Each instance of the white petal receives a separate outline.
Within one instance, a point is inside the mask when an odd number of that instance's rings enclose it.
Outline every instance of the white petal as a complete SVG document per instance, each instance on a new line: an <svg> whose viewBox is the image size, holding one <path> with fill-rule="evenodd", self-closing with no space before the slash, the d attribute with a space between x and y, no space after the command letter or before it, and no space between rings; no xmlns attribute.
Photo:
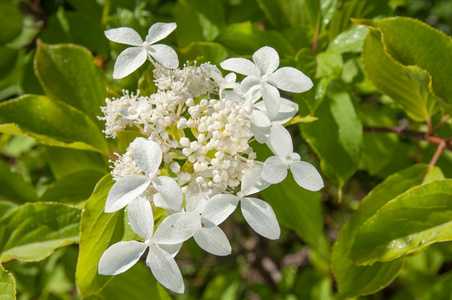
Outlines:
<svg viewBox="0 0 452 300"><path fill-rule="evenodd" d="M159 145L153 141L145 138L139 137L134 140L131 144L131 150L135 161L137 165L146 175L153 174L157 171L162 161L162 152Z"/></svg>
<svg viewBox="0 0 452 300"><path fill-rule="evenodd" d="M216 225L221 224L236 208L238 204L239 200L235 195L225 194L217 194L210 199L207 203L202 214L202 216L210 221Z"/></svg>
<svg viewBox="0 0 452 300"><path fill-rule="evenodd" d="M185 201L186 199L186 210L187 212L200 213L204 210L204 208L208 201L207 200L206 196L201 192L193 194L191 193L186 194Z"/></svg>
<svg viewBox="0 0 452 300"><path fill-rule="evenodd" d="M277 87L282 90L291 92L296 93L301 93L306 91L312 88L313 84L310 78L308 77L300 71L294 68L290 67L285 67L279 69L269 76L268 81Z"/></svg>
<svg viewBox="0 0 452 300"><path fill-rule="evenodd" d="M280 235L280 228L277 220L273 210L269 204L259 199L255 198L244 198L242 200L241 207L242 213L244 217L250 226L259 234L269 239L278 239Z"/></svg>
<svg viewBox="0 0 452 300"><path fill-rule="evenodd" d="M167 68L174 69L176 69L179 65L178 57L177 54L174 49L166 45L161 44L157 44L149 47L148 52L158 63Z"/></svg>
<svg viewBox="0 0 452 300"><path fill-rule="evenodd" d="M195 233L194 238L197 244L205 251L218 256L225 256L231 254L231 246L227 237L221 229L217 226L206 228L202 228Z"/></svg>
<svg viewBox="0 0 452 300"><path fill-rule="evenodd" d="M175 257L180 250L183 244L184 243L181 243L177 244L159 244L158 246L162 249L167 252L173 257Z"/></svg>
<svg viewBox="0 0 452 300"><path fill-rule="evenodd" d="M280 100L281 98L278 90L273 86L267 83L266 83L262 85L262 87L261 92L263 101L267 110L269 117L272 118L276 117L279 111L280 105Z"/></svg>
<svg viewBox="0 0 452 300"><path fill-rule="evenodd" d="M128 204L127 212L128 210L129 224L133 231L145 240L149 239L153 236L154 223L154 219L151 205L147 197L139 196Z"/></svg>
<svg viewBox="0 0 452 300"><path fill-rule="evenodd" d="M254 76L261 77L260 72L259 70L254 63L247 59L243 58L230 58L220 63L220 65L223 69L235 72L241 74L249 76Z"/></svg>
<svg viewBox="0 0 452 300"><path fill-rule="evenodd" d="M154 276L158 282L168 289L180 294L184 293L184 285L182 276L180 271L174 259L171 255L154 244L149 247L149 253L146 262L150 268Z"/></svg>
<svg viewBox="0 0 452 300"><path fill-rule="evenodd" d="M269 183L274 184L278 183L282 181L286 178L288 166L285 160L277 156L272 156L267 159L264 163L262 173L262 178Z"/></svg>
<svg viewBox="0 0 452 300"><path fill-rule="evenodd" d="M181 243L189 239L201 226L201 218L199 214L186 212L182 212L173 214L164 219L155 232L153 239L154 242L158 244L176 244Z"/></svg>
<svg viewBox="0 0 452 300"><path fill-rule="evenodd" d="M295 102L281 97L280 100L280 106L278 114L274 117L270 118L264 103L263 102L259 102L255 104L254 103L254 107L258 109L263 113L269 117L271 122L277 124L283 124L289 121L294 116L295 116L298 110L298 104Z"/></svg>
<svg viewBox="0 0 452 300"><path fill-rule="evenodd" d="M227 74L224 78L228 83L235 83L236 81L237 76L236 75L235 73L231 73Z"/></svg>
<svg viewBox="0 0 452 300"><path fill-rule="evenodd" d="M279 124L274 124L271 129L270 137L267 143L270 148L274 154L282 158L287 158L293 151L293 147L291 135L285 127Z"/></svg>
<svg viewBox="0 0 452 300"><path fill-rule="evenodd" d="M302 161L294 161L290 166L290 168L295 180L298 184L300 186L308 190L313 191L317 191L324 187L323 179L317 170L314 166L306 162Z"/></svg>
<svg viewBox="0 0 452 300"><path fill-rule="evenodd" d="M249 99L253 102L257 101L261 96L261 92L259 91L263 88L262 87L260 83L260 77L252 76L248 76L240 83L240 87L239 91L245 98Z"/></svg>
<svg viewBox="0 0 452 300"><path fill-rule="evenodd" d="M250 116L251 125L250 127L251 131L256 139L259 143L265 143L268 139L270 134L271 124L270 120L269 119L266 115L261 112L257 110L254 110L252 114Z"/></svg>
<svg viewBox="0 0 452 300"><path fill-rule="evenodd" d="M110 40L114 42L128 45L137 46L142 46L143 42L142 38L140 36L136 31L131 28L125 27L121 27L119 28L115 28L104 31L106 37Z"/></svg>
<svg viewBox="0 0 452 300"><path fill-rule="evenodd" d="M256 193L263 190L269 186L271 184L267 182L262 179L262 175L263 165L259 164L254 168L244 173L242 180L241 187L241 191L245 196Z"/></svg>
<svg viewBox="0 0 452 300"><path fill-rule="evenodd" d="M119 79L127 76L136 70L145 62L147 57L146 50L141 47L130 47L121 52L116 61L114 66L113 77L115 79Z"/></svg>
<svg viewBox="0 0 452 300"><path fill-rule="evenodd" d="M106 275L116 275L126 271L136 263L145 251L147 247L144 243L142 243L135 241L123 241L115 244L111 246L105 251L100 259L98 269L99 274Z"/></svg>
<svg viewBox="0 0 452 300"><path fill-rule="evenodd" d="M114 212L124 207L133 200L145 191L149 185L151 181L148 177L140 175L128 175L118 180L113 186L109 192L107 198L105 206L105 212L109 213Z"/></svg>
<svg viewBox="0 0 452 300"><path fill-rule="evenodd" d="M182 209L183 195L180 187L175 180L169 177L158 177L153 180L153 185L159 193L163 200L165 204L161 207L168 211L168 213L180 212Z"/></svg>
<svg viewBox="0 0 452 300"><path fill-rule="evenodd" d="M156 23L155 23L150 27L148 31L148 35L146 37L146 41L150 44L154 44L154 43L163 39L176 29L177 26L176 23L164 23L158 22Z"/></svg>
<svg viewBox="0 0 452 300"><path fill-rule="evenodd" d="M253 55L253 60L260 71L262 75L268 75L272 73L278 68L279 64L279 56L276 50L271 47L267 46L265 46L257 50Z"/></svg>

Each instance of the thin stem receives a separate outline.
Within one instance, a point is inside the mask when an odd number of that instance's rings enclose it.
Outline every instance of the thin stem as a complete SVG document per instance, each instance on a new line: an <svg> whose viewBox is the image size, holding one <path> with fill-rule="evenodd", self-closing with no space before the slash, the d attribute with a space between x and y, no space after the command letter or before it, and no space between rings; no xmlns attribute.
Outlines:
<svg viewBox="0 0 452 300"><path fill-rule="evenodd" d="M446 143L443 139L438 146L438 147L429 164L429 168L431 168L435 165L441 154L446 147Z"/></svg>
<svg viewBox="0 0 452 300"><path fill-rule="evenodd" d="M445 125L450 117L450 115L448 114L444 116L437 125L431 132L431 134L433 134L439 131L440 128Z"/></svg>
<svg viewBox="0 0 452 300"><path fill-rule="evenodd" d="M312 48L312 52L315 53L317 49L319 36L320 26L320 11L319 9L317 16L316 26L314 39Z"/></svg>

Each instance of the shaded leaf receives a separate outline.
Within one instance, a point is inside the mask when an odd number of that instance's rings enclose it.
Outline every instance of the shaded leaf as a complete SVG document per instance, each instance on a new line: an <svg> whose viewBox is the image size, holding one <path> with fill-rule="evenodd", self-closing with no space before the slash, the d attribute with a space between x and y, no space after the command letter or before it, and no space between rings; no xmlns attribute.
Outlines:
<svg viewBox="0 0 452 300"><path fill-rule="evenodd" d="M54 202L65 202L76 203L85 200L89 198L96 184L103 175L105 175L105 172L99 172L95 170L86 170L78 172L72 173L52 183L41 196L39 201Z"/></svg>
<svg viewBox="0 0 452 300"><path fill-rule="evenodd" d="M53 203L28 203L19 207L0 220L0 242L1 260L4 262L15 258L20 260L31 261L40 260L48 256L57 248L78 242L81 211L79 208L61 204Z"/></svg>
<svg viewBox="0 0 452 300"><path fill-rule="evenodd" d="M300 123L300 128L303 136L320 158L322 170L326 176L335 181L341 186L351 177L356 170L358 166L360 158L362 139L362 125L357 115L350 94L338 81L334 81L329 84L326 98L320 105L317 110L315 115L319 119L311 123Z"/></svg>
<svg viewBox="0 0 452 300"><path fill-rule="evenodd" d="M10 167L5 161L0 160L0 183L1 181L4 188L0 188L0 199L7 200L20 204L27 202L32 202L37 200L37 196L36 191L32 185L24 181L24 178L19 174L11 171Z"/></svg>

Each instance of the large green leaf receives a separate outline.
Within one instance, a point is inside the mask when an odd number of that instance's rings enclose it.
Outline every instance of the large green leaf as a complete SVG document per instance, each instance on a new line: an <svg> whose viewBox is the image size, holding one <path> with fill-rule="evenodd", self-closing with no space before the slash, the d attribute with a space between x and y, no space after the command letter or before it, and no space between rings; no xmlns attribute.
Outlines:
<svg viewBox="0 0 452 300"><path fill-rule="evenodd" d="M370 266L356 266L349 257L352 248L359 228L364 224L385 205L394 198L412 188L420 185L428 179L437 176L438 170L434 168L430 171L428 165L415 165L389 177L382 183L372 190L363 200L348 222L343 226L334 245L332 255L332 267L335 278L338 284L340 298L349 297L356 297L369 294L374 293L388 285L399 273L403 265L403 258L397 259L390 262L377 262Z"/></svg>
<svg viewBox="0 0 452 300"><path fill-rule="evenodd" d="M362 125L356 113L351 96L342 84L336 81L330 82L325 100L321 103L316 112L317 121L309 123L301 123L300 128L304 137L318 155L320 159L322 170L326 176L343 186L347 180L351 177L358 167L360 157L362 140Z"/></svg>
<svg viewBox="0 0 452 300"><path fill-rule="evenodd" d="M392 60L405 70L409 72L412 71L410 66L417 66L428 73L429 77L428 88L435 96L439 97L449 110L452 111L452 87L449 80L452 76L452 71L450 67L452 63L452 39L445 34L416 19L398 17L385 19L373 22L366 22L367 25L374 29L378 29L381 34L381 43L383 44L385 52Z"/></svg>
<svg viewBox="0 0 452 300"><path fill-rule="evenodd" d="M5 262L12 259L18 259L28 261L33 261L42 259L48 256L57 248L78 242L79 238L79 233L81 210L72 206L54 203L28 203L21 206L0 220L0 243L1 261Z"/></svg>
<svg viewBox="0 0 452 300"><path fill-rule="evenodd" d="M3 45L9 42L15 38L21 33L22 29L22 23L23 19L22 14L18 7L12 4L5 1L1 1L0 4L0 28L2 28L0 35L0 45Z"/></svg>
<svg viewBox="0 0 452 300"><path fill-rule="evenodd" d="M97 24L85 13L66 11L60 6L57 13L51 15L47 23L46 30L41 35L41 39L46 43L52 44L73 43L86 47L90 50L105 57L108 57L108 40L106 39L100 24ZM80 2L78 3L89 2L87 1L71 1L74 3ZM97 2L89 1L95 3Z"/></svg>
<svg viewBox="0 0 452 300"><path fill-rule="evenodd" d="M119 211L111 214L104 213L105 203L107 195L114 183L110 175L106 175L98 183L92 195L86 204L82 214L79 257L77 263L76 278L81 294L83 298L98 292L114 277L110 276L103 276L98 274L98 263L104 251L112 244L119 241L122 237L124 231L123 212Z"/></svg>
<svg viewBox="0 0 452 300"><path fill-rule="evenodd" d="M320 192L314 192L308 191L300 187L291 176L277 185L273 185L261 192L262 196L272 207L279 221L285 226L293 230L314 249L320 251L327 259L328 253L329 246L323 230L323 218L321 209Z"/></svg>
<svg viewBox="0 0 452 300"><path fill-rule="evenodd" d="M166 290L159 285L150 271L150 269L141 264L137 264L125 273L114 276L112 280L107 284L103 290L90 296L83 298L89 300L106 300L115 299L119 300L140 299L146 299L151 298L157 300L170 300L171 298Z"/></svg>
<svg viewBox="0 0 452 300"><path fill-rule="evenodd" d="M409 117L416 121L425 121L429 115L429 101L430 96L425 86L421 85L412 74L412 72L402 66L389 56L385 50L385 46L382 42L383 35L378 31L370 30L364 41L362 53L363 66L368 76L374 85L383 93L391 97L396 103L402 107ZM417 67L413 66L412 69Z"/></svg>
<svg viewBox="0 0 452 300"><path fill-rule="evenodd" d="M284 54L295 55L295 50L292 46L280 32L273 30L267 30L263 31L259 29L258 24L247 21L247 22L232 24L225 29L218 37L216 41L224 45L226 48L243 55L250 55L263 46L270 46L277 50L280 56Z"/></svg>
<svg viewBox="0 0 452 300"><path fill-rule="evenodd" d="M443 179L413 188L397 197L392 199L383 206L356 231L355 241L348 257L356 263L368 265L378 261L389 261L423 248L432 243L452 240L452 179Z"/></svg>
<svg viewBox="0 0 452 300"><path fill-rule="evenodd" d="M5 270L1 264L0 265L0 299L5 300L15 300L16 298L16 282L13 276L9 272Z"/></svg>
<svg viewBox="0 0 452 300"><path fill-rule="evenodd" d="M63 202L76 203L85 200L89 198L96 184L105 173L94 170L83 170L83 171L72 173L53 182L40 197L40 201L53 202Z"/></svg>
<svg viewBox="0 0 452 300"><path fill-rule="evenodd" d="M361 25L354 25L349 29L341 33L330 43L328 47L328 51L333 51L341 54L348 52L354 52L356 53L361 51L364 39L369 29Z"/></svg>
<svg viewBox="0 0 452 300"><path fill-rule="evenodd" d="M26 95L19 98L4 102L0 104L0 124L0 132L18 135L25 135L33 137L39 142L47 145L103 152L108 152L107 144L103 135L92 120L85 114L64 103L51 100L44 96Z"/></svg>
<svg viewBox="0 0 452 300"><path fill-rule="evenodd" d="M96 118L102 114L100 107L105 105L105 99L107 95L106 85L106 81L103 73L94 62L92 55L86 48L70 44L54 45L50 45L40 42L38 48L35 58L35 71L45 92L50 99L64 102L86 113L90 118L96 122L99 127L103 127L103 124Z"/></svg>
<svg viewBox="0 0 452 300"><path fill-rule="evenodd" d="M56 179L60 179L69 175L70 174L92 169L95 172L104 174L109 171L108 164L100 153L75 149L47 146L44 153L46 161L49 165L53 175Z"/></svg>
<svg viewBox="0 0 452 300"><path fill-rule="evenodd" d="M179 0L174 9L174 17L178 27L175 33L177 37L177 42L179 47L184 47L195 41L214 41L225 26L225 22L223 8L219 1L211 0Z"/></svg>
<svg viewBox="0 0 452 300"><path fill-rule="evenodd" d="M32 185L24 181L23 177L19 174L11 171L10 167L5 161L0 160L0 181L5 188L0 188L0 199L7 200L17 203L22 204L22 203L36 201L37 197L36 191Z"/></svg>

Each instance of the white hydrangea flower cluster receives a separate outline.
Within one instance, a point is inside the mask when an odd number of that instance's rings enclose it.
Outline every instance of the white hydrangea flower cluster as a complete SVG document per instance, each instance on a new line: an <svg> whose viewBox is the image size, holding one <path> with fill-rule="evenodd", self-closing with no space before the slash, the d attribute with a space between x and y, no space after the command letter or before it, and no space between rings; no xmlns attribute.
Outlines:
<svg viewBox="0 0 452 300"><path fill-rule="evenodd" d="M269 239L279 239L280 229L271 206L263 200L249 196L283 180L290 169L297 183L308 190L317 191L323 187L323 180L315 168L294 153L290 134L282 125L293 117L299 109L295 103L280 97L279 89L292 92L304 92L312 87L312 81L298 70L288 67L278 69L280 57L272 47L264 47L255 52L252 61L241 58L231 58L220 64L222 68L247 76L242 82L236 83L236 73L231 73L224 77L217 67L208 63L197 66L186 65L180 70L176 52L167 45L155 44L176 29L176 23L156 23L150 28L145 41L131 28L108 29L104 34L112 41L132 45L118 56L113 73L113 78L122 78L133 72L148 59L155 65L154 75L157 92L152 95L144 96L126 91L120 99L106 100L107 106L102 108L106 136L114 138L119 130L139 130L142 136L134 140L123 155L118 155L112 173L115 182L107 197L104 212L111 213L127 207L130 227L143 241L124 241L113 245L105 251L99 262L99 274L114 275L124 272L136 263L148 248L149 252L146 262L157 280L165 287L177 293L183 293L184 285L181 273L174 259L184 241L192 237L202 249L215 255L227 255L231 253L230 242L219 226L240 205L244 218L257 233ZM261 143L266 143L275 155L262 162L258 161L250 143L254 139ZM158 207L167 211L154 233L154 210Z"/></svg>

